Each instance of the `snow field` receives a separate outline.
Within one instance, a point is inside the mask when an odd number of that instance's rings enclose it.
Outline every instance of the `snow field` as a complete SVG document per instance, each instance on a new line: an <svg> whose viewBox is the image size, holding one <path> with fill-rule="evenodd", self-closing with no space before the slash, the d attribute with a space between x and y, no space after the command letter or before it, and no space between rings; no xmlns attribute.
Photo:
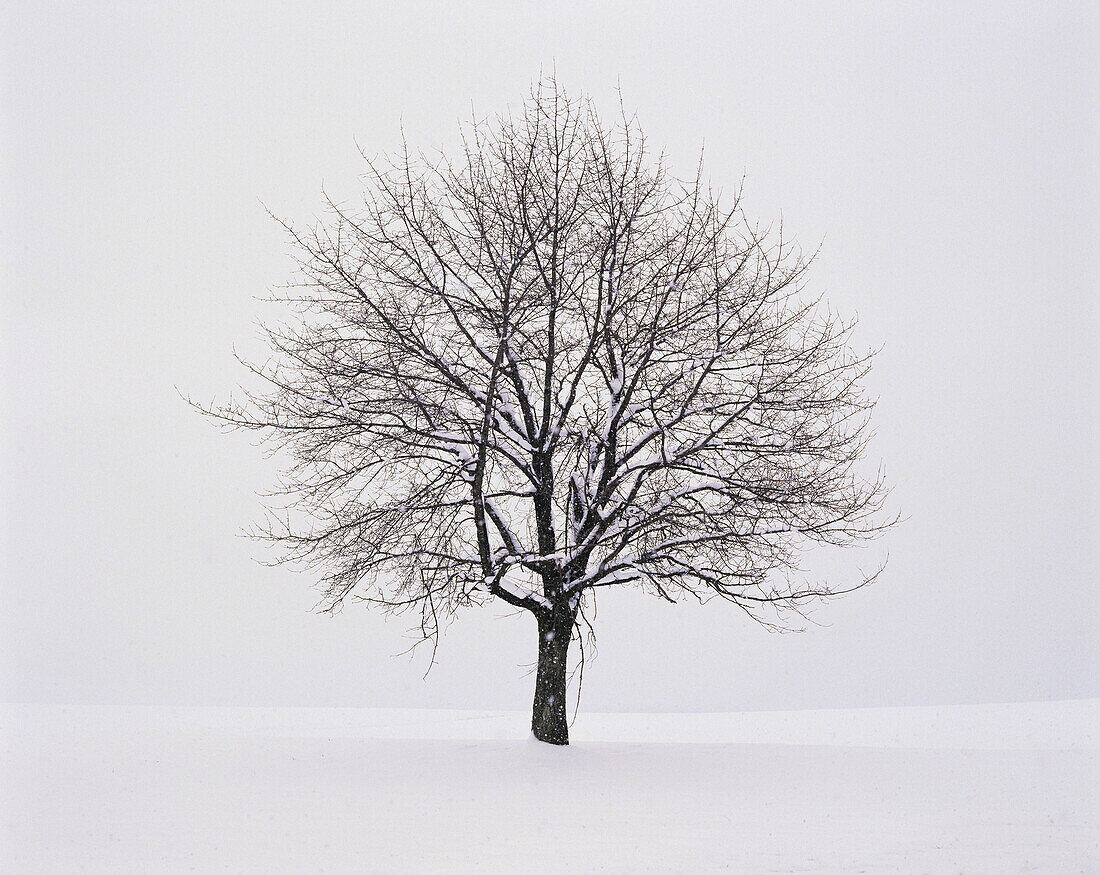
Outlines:
<svg viewBox="0 0 1100 875"><path fill-rule="evenodd" d="M581 715L570 748L553 748L522 737L522 715L512 713L373 711L340 709L95 709L6 706L3 714L3 871L540 872L1092 872L1100 845L1097 792L1100 779L1100 746L1096 746L1097 702L942 709L878 709L774 715ZM779 737L785 720L787 739L819 733L825 743L767 743L761 732ZM593 741L630 726L659 740ZM755 743L699 740L722 733L758 734ZM1072 727L1088 746L1064 745L1059 724ZM666 736L679 730L690 742L670 743ZM927 747L900 746L923 736ZM1037 719L1046 710L1048 738ZM887 743L861 746L877 734Z"/></svg>

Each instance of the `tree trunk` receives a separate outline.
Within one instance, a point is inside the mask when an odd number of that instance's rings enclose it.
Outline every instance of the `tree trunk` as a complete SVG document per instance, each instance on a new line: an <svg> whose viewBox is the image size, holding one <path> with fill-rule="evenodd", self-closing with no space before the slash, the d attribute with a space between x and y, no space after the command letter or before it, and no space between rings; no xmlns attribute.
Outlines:
<svg viewBox="0 0 1100 875"><path fill-rule="evenodd" d="M532 732L537 739L550 744L565 745L569 744L566 702L567 676L567 656L572 626L572 617L565 611L556 611L538 617L539 644L537 674L532 719Z"/></svg>

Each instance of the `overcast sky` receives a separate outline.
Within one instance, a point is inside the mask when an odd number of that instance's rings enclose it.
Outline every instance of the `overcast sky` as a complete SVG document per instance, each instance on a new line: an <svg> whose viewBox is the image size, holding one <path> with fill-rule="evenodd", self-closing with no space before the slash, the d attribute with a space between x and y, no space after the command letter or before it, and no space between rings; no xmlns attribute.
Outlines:
<svg viewBox="0 0 1100 875"><path fill-rule="evenodd" d="M1 698L12 701L528 708L533 685L534 621L489 608L469 612L445 635L426 681L427 652L401 657L412 618L383 619L354 604L334 618L310 613L318 597L306 576L256 563L267 554L236 534L254 519L277 470L243 435L222 435L183 404L174 386L205 400L222 397L242 376L230 350L260 353L253 321L266 312L256 298L291 275L288 243L261 206L302 221L319 211L322 186L339 196L356 190L360 154L392 151L402 136L427 149L453 143L460 119L517 105L542 69L613 111L615 85L674 169L691 172L704 141L708 176L729 190L745 175L745 209L822 249L811 280L843 314L859 313L858 345L883 348L869 386L880 398L870 464L883 460L905 523L868 553L810 566L851 577L889 551L889 569L874 587L820 608L802 635L771 635L728 604L668 606L633 590L606 593L598 604L598 657L585 668L585 710L716 710L1007 701L1098 696L1096 240L1098 236L1096 5L853 4L513 3L198 4L8 4L3 26L3 500L0 622Z"/></svg>

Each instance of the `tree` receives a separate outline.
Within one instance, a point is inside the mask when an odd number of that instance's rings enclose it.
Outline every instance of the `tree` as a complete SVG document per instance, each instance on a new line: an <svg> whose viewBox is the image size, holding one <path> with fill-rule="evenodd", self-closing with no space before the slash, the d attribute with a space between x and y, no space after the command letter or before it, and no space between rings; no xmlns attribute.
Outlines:
<svg viewBox="0 0 1100 875"><path fill-rule="evenodd" d="M720 596L765 623L780 610L852 589L794 583L786 573L808 543L850 544L881 530L882 475L864 480L855 468L867 441L870 404L860 387L871 358L849 350L852 323L835 317L803 288L810 259L782 235L748 222L735 195L727 207L698 173L686 183L672 177L630 117L605 127L588 100L570 100L553 80L537 85L516 115L470 123L458 161L409 156L367 163L363 202L353 209L326 197L327 216L306 231L284 222L297 252L301 276L277 297L291 306L294 319L263 331L274 355L263 365L245 363L265 386L206 412L235 427L257 430L291 454L283 506L262 531L284 548L281 557L317 571L329 610L351 600L419 612L422 635L434 641L443 622L460 608L497 598L534 616L538 632L538 662L531 730L543 742L567 744L567 654L598 589L632 584L664 598Z"/></svg>

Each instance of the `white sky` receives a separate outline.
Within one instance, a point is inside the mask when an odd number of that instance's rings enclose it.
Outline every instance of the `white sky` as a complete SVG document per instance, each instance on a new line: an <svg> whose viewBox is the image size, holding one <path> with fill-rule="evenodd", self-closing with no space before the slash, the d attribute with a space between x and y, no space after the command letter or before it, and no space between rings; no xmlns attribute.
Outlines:
<svg viewBox="0 0 1100 875"><path fill-rule="evenodd" d="M770 635L727 604L667 606L629 589L603 597L598 614L599 656L585 674L585 710L713 710L1003 701L1097 696L1096 270L1098 118L1095 5L1072 5L776 4L262 4L10 5L4 15L2 250L3 417L0 635L1 699L17 701L523 708L530 702L536 633L531 619L474 610L443 636L436 669L422 681L427 653L397 659L410 619L384 620L355 605L334 618L308 613L317 598L305 577L254 563L263 550L234 535L258 515L257 491L273 483L274 467L241 435L223 436L181 403L174 385L208 401L240 380L230 347L258 353L252 321L264 311L254 298L290 276L289 247L260 204L302 221L319 209L321 182L336 195L354 190L359 144L370 154L396 147L402 122L411 145L452 143L460 118L517 104L542 68L611 109L617 80L655 147L667 147L672 166L690 172L704 139L710 177L730 189L746 173L746 209L764 220L779 216L809 249L825 239L813 277L841 312L860 314L859 343L883 347L870 387L880 398L874 454L884 460L906 523L883 542L891 564L878 585L816 612L824 626L799 635ZM877 551L836 566L875 565Z"/></svg>

